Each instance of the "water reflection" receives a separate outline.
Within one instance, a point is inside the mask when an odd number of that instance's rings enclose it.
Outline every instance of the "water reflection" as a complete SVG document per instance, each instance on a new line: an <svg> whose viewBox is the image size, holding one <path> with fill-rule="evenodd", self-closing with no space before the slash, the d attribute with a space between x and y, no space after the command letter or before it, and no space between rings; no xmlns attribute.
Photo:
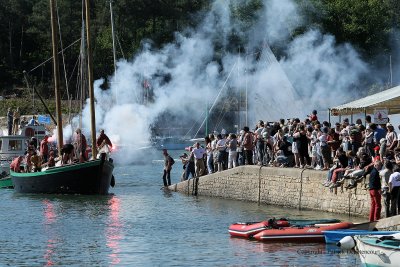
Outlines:
<svg viewBox="0 0 400 267"><path fill-rule="evenodd" d="M107 247L111 249L111 253L108 255L111 260L111 265L116 265L120 263L119 253L121 252L120 245L120 240L122 239L122 235L121 230L123 226L120 220L119 215L120 217L121 206L120 199L115 196L108 200L108 202L110 209L110 214L108 222L106 228L106 239Z"/></svg>
<svg viewBox="0 0 400 267"><path fill-rule="evenodd" d="M172 191L167 188L163 188L161 189L163 192L163 196L167 198L173 197Z"/></svg>
<svg viewBox="0 0 400 267"><path fill-rule="evenodd" d="M44 219L45 231L48 236L47 237L47 242L44 257L46 263L45 266L53 266L54 264L53 258L57 242L56 239L57 239L52 230L52 224L55 223L57 218L54 210L54 206L48 199L44 199L42 202L44 206Z"/></svg>

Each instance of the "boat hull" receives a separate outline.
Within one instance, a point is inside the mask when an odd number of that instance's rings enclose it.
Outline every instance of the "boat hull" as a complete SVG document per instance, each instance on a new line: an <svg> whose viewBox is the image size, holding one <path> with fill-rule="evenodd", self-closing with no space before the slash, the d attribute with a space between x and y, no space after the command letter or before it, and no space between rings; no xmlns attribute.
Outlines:
<svg viewBox="0 0 400 267"><path fill-rule="evenodd" d="M254 238L261 241L272 242L324 242L324 236L323 231L341 229L345 229L349 228L354 224L346 222L342 222L325 226L315 227L316 226L300 227L289 227L278 229L270 229L264 230L254 236Z"/></svg>
<svg viewBox="0 0 400 267"><path fill-rule="evenodd" d="M397 266L400 262L400 247L399 249L400 241L398 240L391 241L389 240L376 243L378 237L360 236L354 236L356 243L356 250L359 254L362 263L366 266Z"/></svg>
<svg viewBox="0 0 400 267"><path fill-rule="evenodd" d="M27 173L18 173L12 172L10 173L13 185L16 192L21 193L65 194L98 194L103 195L108 193L112 177L112 172L114 167L113 163L107 160L102 155L103 158L82 163L67 165L59 167L53 167L41 172Z"/></svg>
<svg viewBox="0 0 400 267"><path fill-rule="evenodd" d="M264 230L269 226L269 222L267 221L261 221L263 222L249 223L237 223L230 225L229 229L228 230L231 236L234 237L249 238L258 233Z"/></svg>
<svg viewBox="0 0 400 267"><path fill-rule="evenodd" d="M253 222L237 223L230 225L228 230L231 236L233 237L250 238L256 234L268 228L268 227L272 228L276 228L292 226L302 226L319 224L324 223L336 223L341 221L334 219L310 220L302 220L280 219L274 220L257 222Z"/></svg>
<svg viewBox="0 0 400 267"><path fill-rule="evenodd" d="M396 233L400 233L399 232L387 231L375 231L357 230L347 229L344 229L340 230L335 230L325 231L323 232L325 240L325 243L331 243L335 244L340 241L340 240L346 236L365 235L388 235Z"/></svg>
<svg viewBox="0 0 400 267"><path fill-rule="evenodd" d="M0 181L0 189L13 188L13 186L12 181L10 177L3 177L5 178L1 178Z"/></svg>

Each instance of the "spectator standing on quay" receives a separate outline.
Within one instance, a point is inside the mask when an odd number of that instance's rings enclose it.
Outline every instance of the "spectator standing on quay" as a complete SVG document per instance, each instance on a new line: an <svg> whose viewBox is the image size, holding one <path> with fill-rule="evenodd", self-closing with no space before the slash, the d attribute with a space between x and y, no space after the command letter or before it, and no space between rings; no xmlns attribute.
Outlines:
<svg viewBox="0 0 400 267"><path fill-rule="evenodd" d="M174 160L173 159L168 153L166 149L163 149L164 162L163 179L164 187L170 186L171 184L171 182L170 173L172 169L172 165L174 164Z"/></svg>
<svg viewBox="0 0 400 267"><path fill-rule="evenodd" d="M386 149L392 151L398 146L398 139L397 134L394 130L394 128L392 124L388 123L386 125L387 130L386 139ZM385 155L380 155L383 156Z"/></svg>
<svg viewBox="0 0 400 267"><path fill-rule="evenodd" d="M188 180L189 178L190 173L193 179L195 176L195 163L194 154L192 153L190 153L188 157L186 167L185 169L184 180ZM191 145L188 150L190 151L188 152L192 152L193 148Z"/></svg>
<svg viewBox="0 0 400 267"><path fill-rule="evenodd" d="M187 180L185 179L185 175L188 162L188 157L187 153L184 153L178 157L181 159L183 170L181 177L181 181Z"/></svg>
<svg viewBox="0 0 400 267"><path fill-rule="evenodd" d="M399 167L396 167L396 168L389 178L389 188L391 199L391 206L390 208L391 216L395 216L400 213L398 211L400 207L399 208L399 204L400 176L400 171Z"/></svg>
<svg viewBox="0 0 400 267"><path fill-rule="evenodd" d="M210 174L214 172L214 157L213 157L215 146L216 148L216 142L214 142L214 138L215 139L213 134L209 134L208 138L206 138L206 144L207 162L207 166L208 174Z"/></svg>
<svg viewBox="0 0 400 267"><path fill-rule="evenodd" d="M245 164L248 165L253 165L253 153L254 145L253 138L253 134L250 132L249 127L246 126L243 128L244 132L243 144L244 156Z"/></svg>
<svg viewBox="0 0 400 267"><path fill-rule="evenodd" d="M384 169L379 172L381 179L382 190L382 194L385 206L385 212L386 218L390 217L391 215L390 209L391 203L391 195L389 185L389 179L391 175L393 172L393 165L391 161L387 160L386 160L384 164Z"/></svg>
<svg viewBox="0 0 400 267"><path fill-rule="evenodd" d="M217 142L216 147L218 151L217 161L218 165L218 170L219 172L224 170L224 162L226 150L226 139L220 134L218 134L217 137Z"/></svg>
<svg viewBox="0 0 400 267"><path fill-rule="evenodd" d="M379 174L379 170L380 170L382 166L382 162L378 160L374 162L374 164L373 168L370 174L369 183L369 191L371 199L371 205L369 217L369 221L376 221L380 219L381 207L382 209L381 202L381 182Z"/></svg>
<svg viewBox="0 0 400 267"><path fill-rule="evenodd" d="M199 177L203 175L205 170L204 158L204 154L206 154L206 152L204 148L200 146L200 144L198 141L194 146L192 153L194 155L195 161L195 165L196 177Z"/></svg>
<svg viewBox="0 0 400 267"><path fill-rule="evenodd" d="M237 148L238 144L236 135L232 133L229 136L229 142L227 143L228 151L228 169L232 168L237 166Z"/></svg>
<svg viewBox="0 0 400 267"><path fill-rule="evenodd" d="M257 124L257 128L255 132L256 144L257 157L258 163L259 165L263 165L264 161L264 141L262 133L264 130L264 123L261 119Z"/></svg>

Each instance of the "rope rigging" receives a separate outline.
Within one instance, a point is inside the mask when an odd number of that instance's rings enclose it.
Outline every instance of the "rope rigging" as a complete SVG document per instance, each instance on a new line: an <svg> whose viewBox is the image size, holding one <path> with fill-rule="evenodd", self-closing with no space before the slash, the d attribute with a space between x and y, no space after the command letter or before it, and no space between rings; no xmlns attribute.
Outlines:
<svg viewBox="0 0 400 267"><path fill-rule="evenodd" d="M217 95L213 103L208 112L210 114L213 109L215 106L218 100L230 77L234 69L237 64L237 62L235 62L235 63L231 69L229 73ZM200 130L206 122L207 118L204 118L199 128L194 136L194 138L196 138Z"/></svg>

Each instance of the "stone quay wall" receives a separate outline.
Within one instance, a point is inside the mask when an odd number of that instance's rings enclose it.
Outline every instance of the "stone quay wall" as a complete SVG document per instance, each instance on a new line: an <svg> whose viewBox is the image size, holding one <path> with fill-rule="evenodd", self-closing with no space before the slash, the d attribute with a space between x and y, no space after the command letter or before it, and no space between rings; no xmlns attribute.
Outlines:
<svg viewBox="0 0 400 267"><path fill-rule="evenodd" d="M268 204L294 208L317 210L343 214L347 214L351 216L362 216L368 218L370 206L369 190L365 190L365 184L369 180L359 182L356 188L342 191L340 187L331 192L329 188L323 186L322 183L326 181L326 172L305 169L287 168L278 168L255 166L240 166L222 172L218 172L195 179L191 179L170 186L171 190L191 195L195 193L197 184L197 195L256 202L264 204Z"/></svg>

